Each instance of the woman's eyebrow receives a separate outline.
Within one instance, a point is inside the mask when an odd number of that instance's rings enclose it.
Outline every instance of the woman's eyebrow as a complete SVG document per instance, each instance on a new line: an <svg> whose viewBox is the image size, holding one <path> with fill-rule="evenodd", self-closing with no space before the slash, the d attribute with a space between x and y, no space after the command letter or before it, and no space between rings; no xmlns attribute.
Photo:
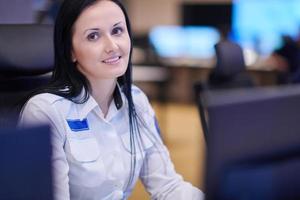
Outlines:
<svg viewBox="0 0 300 200"><path fill-rule="evenodd" d="M83 32L86 33L88 31L99 31L101 29L97 28L91 28L87 29Z"/></svg>
<svg viewBox="0 0 300 200"><path fill-rule="evenodd" d="M123 22L121 21L113 25L113 27L117 26Z"/></svg>
<svg viewBox="0 0 300 200"><path fill-rule="evenodd" d="M97 28L89 28L85 30L84 33L86 33L88 31L98 31L101 29ZM116 23L112 26L115 27L122 23L122 21Z"/></svg>

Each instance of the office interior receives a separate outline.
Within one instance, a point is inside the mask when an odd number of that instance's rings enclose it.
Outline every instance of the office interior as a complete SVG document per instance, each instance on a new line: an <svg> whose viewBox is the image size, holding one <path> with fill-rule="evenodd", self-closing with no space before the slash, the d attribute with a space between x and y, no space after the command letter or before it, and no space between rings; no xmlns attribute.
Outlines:
<svg viewBox="0 0 300 200"><path fill-rule="evenodd" d="M288 60L277 54L276 50L280 49L284 43L283 36L289 36L300 50L300 15L293 8L300 7L300 0L287 1L283 0L273 1L243 0L124 0L131 22L133 33L133 79L135 84L144 90L155 110L162 132L162 136L169 150L176 169L185 179L201 189L205 189L205 177L206 143L197 103L195 99L195 85L199 83L207 85L209 81L209 76L218 63L214 47L221 39L220 27L226 27L229 31L226 38L236 43L242 48L244 67L244 71L251 79L253 87L280 87L284 85L295 85L299 82L296 69L295 74L290 74ZM53 17L48 13L49 5L41 0L0 0L0 24L53 24ZM149 195L144 190L139 182L130 200L137 200L148 199ZM252 11L257 11L257 18L253 15Z"/></svg>

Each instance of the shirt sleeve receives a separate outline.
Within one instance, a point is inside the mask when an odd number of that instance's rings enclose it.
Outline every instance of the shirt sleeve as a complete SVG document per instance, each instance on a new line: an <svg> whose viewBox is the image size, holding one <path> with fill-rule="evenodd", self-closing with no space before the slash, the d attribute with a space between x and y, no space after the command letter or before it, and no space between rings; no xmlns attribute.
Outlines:
<svg viewBox="0 0 300 200"><path fill-rule="evenodd" d="M30 125L46 124L50 125L52 134L51 136L52 152L52 166L54 198L56 200L66 200L70 199L69 188L69 183L68 174L69 168L64 150L65 136L63 132L64 129L60 121L56 112L55 108L52 107L50 103L39 99L30 100L25 106L21 114L19 121L19 127L32 126Z"/></svg>
<svg viewBox="0 0 300 200"><path fill-rule="evenodd" d="M176 172L168 151L166 147L161 140L159 128L155 116L155 114L146 96L144 96L143 104L144 110L144 114L146 113L147 116L142 116L147 123L150 131L151 136L150 137L155 139L154 145L148 149L147 148L142 168L140 174L140 178L147 191L151 194L151 199L160 200L187 200L185 199L194 200L200 200L204 199L204 193L199 189L195 187L189 183L184 181L182 177L178 174Z"/></svg>
<svg viewBox="0 0 300 200"><path fill-rule="evenodd" d="M184 181L182 177L175 172L174 166L170 159L169 153L165 146L158 147L158 145L150 148L152 150L148 150L140 175L140 177L144 185L151 196L151 199L163 200L183 200L187 199L192 200L200 200L204 199L204 194L197 188L193 186L189 183Z"/></svg>

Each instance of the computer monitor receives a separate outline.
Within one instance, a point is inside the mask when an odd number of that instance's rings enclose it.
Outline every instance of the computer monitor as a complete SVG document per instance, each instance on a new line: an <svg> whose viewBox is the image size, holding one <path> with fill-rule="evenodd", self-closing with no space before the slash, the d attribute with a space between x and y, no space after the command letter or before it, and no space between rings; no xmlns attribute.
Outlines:
<svg viewBox="0 0 300 200"><path fill-rule="evenodd" d="M299 33L300 17L299 10L300 0L233 0L232 17L232 23L233 39L245 48L254 50L263 55L268 55L281 46L283 42L281 38L282 35L289 35L293 37L297 37Z"/></svg>
<svg viewBox="0 0 300 200"><path fill-rule="evenodd" d="M186 2L184 1L181 6L181 11L182 25L187 26L192 26L190 25L199 26L209 26L218 27L221 25L226 25L230 26L232 22L232 4L231 2L225 3L227 2L211 2L207 1L202 3L200 2Z"/></svg>
<svg viewBox="0 0 300 200"><path fill-rule="evenodd" d="M49 128L45 126L41 126L39 127L35 127L23 129L7 128L1 128L0 131L0 199L3 200L53 200L51 168L51 152Z"/></svg>
<svg viewBox="0 0 300 200"><path fill-rule="evenodd" d="M168 62L168 61L181 64L181 61L187 62L186 63L213 59L215 54L214 45L219 41L220 37L218 30L216 28L207 26L156 26L151 29L149 35L149 40L158 58L164 61Z"/></svg>
<svg viewBox="0 0 300 200"><path fill-rule="evenodd" d="M208 115L207 156L206 168L205 189L206 195L208 200L222 199L239 200L249 199L254 200L300 199L300 125L299 121L300 107L300 86L287 86L283 87L260 88L210 91L204 93L204 106Z"/></svg>

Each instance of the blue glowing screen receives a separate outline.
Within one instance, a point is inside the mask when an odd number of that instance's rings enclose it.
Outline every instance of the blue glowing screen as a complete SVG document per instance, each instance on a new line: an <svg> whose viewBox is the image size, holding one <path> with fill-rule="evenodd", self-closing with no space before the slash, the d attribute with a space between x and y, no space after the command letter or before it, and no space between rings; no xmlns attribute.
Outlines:
<svg viewBox="0 0 300 200"><path fill-rule="evenodd" d="M233 2L232 25L233 38L244 47L250 48L262 54L269 54L276 48L280 47L281 43L281 37L283 34L293 36L291 37L296 37L300 29L300 0L236 0Z"/></svg>
<svg viewBox="0 0 300 200"><path fill-rule="evenodd" d="M218 31L214 28L210 27L196 26L159 26L152 29L149 34L149 38L152 45L153 45L156 52L160 57L167 58L183 57L186 58L211 58L214 54L214 44L219 41L219 35Z"/></svg>

